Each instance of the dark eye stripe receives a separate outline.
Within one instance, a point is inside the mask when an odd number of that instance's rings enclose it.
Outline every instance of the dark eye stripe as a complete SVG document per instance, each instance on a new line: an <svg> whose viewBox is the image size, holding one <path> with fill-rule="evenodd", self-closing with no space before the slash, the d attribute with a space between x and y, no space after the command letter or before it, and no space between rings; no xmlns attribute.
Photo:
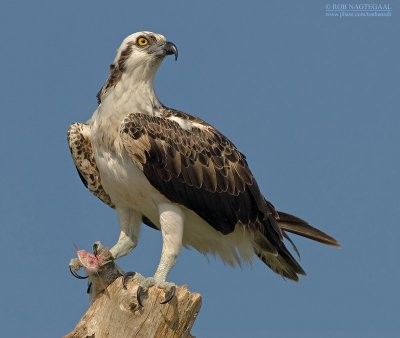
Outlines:
<svg viewBox="0 0 400 338"><path fill-rule="evenodd" d="M153 35L151 34L147 37L149 38L149 42L154 43L158 42L157 41L156 37Z"/></svg>

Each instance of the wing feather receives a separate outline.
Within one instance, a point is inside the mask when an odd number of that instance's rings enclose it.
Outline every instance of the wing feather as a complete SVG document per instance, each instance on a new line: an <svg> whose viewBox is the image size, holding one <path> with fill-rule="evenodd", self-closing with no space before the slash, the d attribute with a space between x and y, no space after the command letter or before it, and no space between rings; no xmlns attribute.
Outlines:
<svg viewBox="0 0 400 338"><path fill-rule="evenodd" d="M105 191L102 186L101 181L100 174L95 161L92 150L92 146L88 134L89 133L87 125L80 123L75 123L70 126L67 132L67 139L71 154L73 160L79 175L83 183L90 192L91 192L103 202L113 208L114 206L109 195Z"/></svg>

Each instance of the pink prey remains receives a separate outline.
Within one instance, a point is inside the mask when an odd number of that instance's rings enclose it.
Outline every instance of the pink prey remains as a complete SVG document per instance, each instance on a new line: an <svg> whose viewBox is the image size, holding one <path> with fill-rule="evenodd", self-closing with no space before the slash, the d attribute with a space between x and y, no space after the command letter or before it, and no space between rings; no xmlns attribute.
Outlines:
<svg viewBox="0 0 400 338"><path fill-rule="evenodd" d="M77 245L75 243L74 245L78 258L82 265L87 271L87 272L92 273L97 272L101 265L100 264L102 254L101 253L98 255L90 253L82 249L79 249Z"/></svg>

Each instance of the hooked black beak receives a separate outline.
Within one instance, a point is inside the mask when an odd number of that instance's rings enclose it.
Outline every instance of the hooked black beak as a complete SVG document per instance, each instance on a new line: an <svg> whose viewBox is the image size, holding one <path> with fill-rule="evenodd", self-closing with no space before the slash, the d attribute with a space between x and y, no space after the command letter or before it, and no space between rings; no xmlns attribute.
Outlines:
<svg viewBox="0 0 400 338"><path fill-rule="evenodd" d="M175 56L175 61L177 60L178 56L178 50L175 44L171 42L167 41L164 46L164 49L166 53L166 55L170 55L174 54Z"/></svg>

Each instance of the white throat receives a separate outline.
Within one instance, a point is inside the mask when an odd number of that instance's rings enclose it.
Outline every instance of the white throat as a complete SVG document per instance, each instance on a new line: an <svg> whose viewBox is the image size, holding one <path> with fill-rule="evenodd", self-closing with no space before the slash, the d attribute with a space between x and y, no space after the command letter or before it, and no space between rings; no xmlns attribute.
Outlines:
<svg viewBox="0 0 400 338"><path fill-rule="evenodd" d="M134 114L138 113L152 115L157 115L162 106L155 93L153 86L153 82L154 76L149 77L145 80L135 77L133 72L127 72L122 74L119 80L115 85L108 88L106 92L102 95L100 104L90 120L88 122L91 126L93 133L99 141L109 145L113 144L118 138L119 132L119 128L124 118L129 114Z"/></svg>
<svg viewBox="0 0 400 338"><path fill-rule="evenodd" d="M136 81L133 73L123 73L117 84L113 87L108 89L107 93L103 96L102 101L98 109L102 114L111 115L121 121L126 115L133 113L139 113L153 115L157 114L157 113L161 107L161 104L156 95L153 87L154 77L146 80Z"/></svg>

